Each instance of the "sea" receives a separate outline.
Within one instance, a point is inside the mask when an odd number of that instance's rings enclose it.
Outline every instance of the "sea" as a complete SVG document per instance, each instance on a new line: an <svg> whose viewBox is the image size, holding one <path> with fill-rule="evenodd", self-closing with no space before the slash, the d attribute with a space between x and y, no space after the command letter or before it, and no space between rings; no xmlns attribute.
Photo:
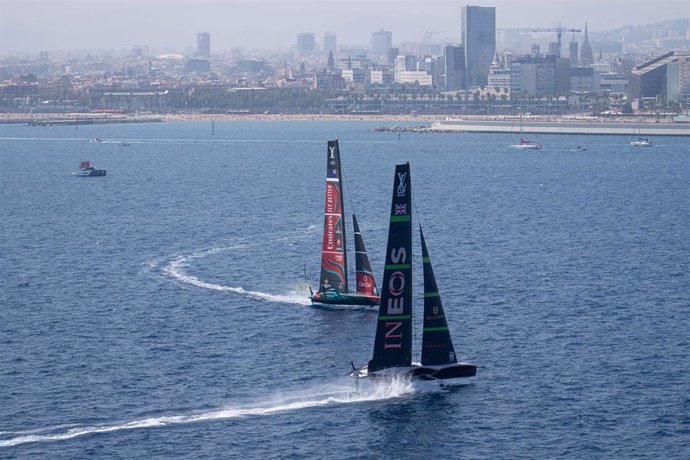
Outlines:
<svg viewBox="0 0 690 460"><path fill-rule="evenodd" d="M631 136L538 135L542 151L513 150L511 134L435 134L376 132L375 128L397 123L348 121L215 121L49 127L0 124L0 459L134 458L381 459L480 458L690 459L690 143L687 138L658 137L650 148L630 147ZM458 358L479 366L477 377L461 384L421 385L402 380L355 385L347 372L371 359L377 309L314 306L294 286L305 279L317 287L323 228L327 140L338 138L342 157L348 246L353 249L350 213L356 212L378 284L382 278L395 164L409 162L414 203L414 358L419 358L422 281L417 225L422 224ZM83 159L108 172L106 177L83 178L71 175Z"/></svg>

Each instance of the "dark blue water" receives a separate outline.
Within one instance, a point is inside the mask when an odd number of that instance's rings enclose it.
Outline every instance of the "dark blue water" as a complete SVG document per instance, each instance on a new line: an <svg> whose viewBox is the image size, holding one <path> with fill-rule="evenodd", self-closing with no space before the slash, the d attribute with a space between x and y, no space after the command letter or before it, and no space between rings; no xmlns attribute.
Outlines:
<svg viewBox="0 0 690 460"><path fill-rule="evenodd" d="M254 122L216 123L213 137L208 123L191 123L41 128L0 124L0 457L93 458L340 458L363 457L392 458L690 458L690 144L687 139L659 138L654 148L634 149L625 137L540 136L545 150L524 153L508 149L509 135L376 134L372 129L382 123ZM372 353L375 311L313 308L291 292L306 266L313 286L317 282L324 196L326 139L340 138L349 212L355 209L380 283L395 163L411 162L413 191L459 357L483 366L472 384L441 389L412 387L403 381L354 391L346 375L352 360L363 365ZM109 174L102 179L68 176L86 158ZM589 147L584 153L571 151L578 144ZM88 143L97 136L113 142Z"/></svg>

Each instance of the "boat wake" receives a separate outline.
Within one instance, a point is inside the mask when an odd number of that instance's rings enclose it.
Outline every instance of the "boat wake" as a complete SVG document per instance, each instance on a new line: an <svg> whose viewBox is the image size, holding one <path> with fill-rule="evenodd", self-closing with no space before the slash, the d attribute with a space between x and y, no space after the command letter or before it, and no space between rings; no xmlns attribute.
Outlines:
<svg viewBox="0 0 690 460"><path fill-rule="evenodd" d="M240 286L228 286L205 281L191 274L187 271L194 261L208 257L219 253L247 248L257 243L247 240L236 244L176 255L167 261L159 262L149 262L149 269L157 271L162 264L161 272L166 276L184 284L191 285L199 288L232 293L263 301L295 304L302 305L311 305L310 299L305 295L290 291L283 294L261 292L261 291L248 290ZM304 236L308 236L318 229L311 225L304 229ZM296 235L292 235L275 240L280 241L294 239Z"/></svg>
<svg viewBox="0 0 690 460"><path fill-rule="evenodd" d="M126 422L92 425L63 425L32 430L11 432L6 430L0 434L0 447L11 447L29 443L50 442L68 440L87 435L117 432L127 430L154 428L203 422L264 416L313 408L326 407L335 405L385 400L402 397L415 391L409 380L400 379L386 382L379 382L355 390L349 386L333 385L323 390L323 386L316 387L312 390L305 390L289 395L276 395L270 400L242 405L233 405L202 412L142 418Z"/></svg>
<svg viewBox="0 0 690 460"><path fill-rule="evenodd" d="M206 282L193 275L187 273L186 270L189 266L190 261L228 250L233 249L233 247L226 248L216 248L187 255L180 255L172 259L168 263L163 269L163 273L172 278L183 283L195 286L200 288L233 293L260 300L275 302L290 303L306 305L310 305L311 301L306 297L295 294L274 294L257 291L247 290L241 287L235 287Z"/></svg>

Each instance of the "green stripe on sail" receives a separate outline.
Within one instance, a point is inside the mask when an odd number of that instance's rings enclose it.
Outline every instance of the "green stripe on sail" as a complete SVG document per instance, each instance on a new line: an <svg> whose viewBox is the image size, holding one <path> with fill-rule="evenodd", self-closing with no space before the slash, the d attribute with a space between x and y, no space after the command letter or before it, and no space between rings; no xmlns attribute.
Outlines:
<svg viewBox="0 0 690 460"><path fill-rule="evenodd" d="M438 292L424 292L424 296L425 298L436 297L440 297L440 293Z"/></svg>
<svg viewBox="0 0 690 460"><path fill-rule="evenodd" d="M385 270L402 269L410 269L410 264L393 264L389 265L385 265Z"/></svg>
<svg viewBox="0 0 690 460"><path fill-rule="evenodd" d="M378 320L404 320L409 319L412 317L409 315L398 315L396 316L379 316Z"/></svg>
<svg viewBox="0 0 690 460"><path fill-rule="evenodd" d="M409 216L391 216L390 218L390 222L403 222L410 221L411 217L411 216L407 215Z"/></svg>
<svg viewBox="0 0 690 460"><path fill-rule="evenodd" d="M433 327L429 328L423 328L423 332L435 332L448 331L448 327Z"/></svg>
<svg viewBox="0 0 690 460"><path fill-rule="evenodd" d="M428 257L423 257L423 263L430 263L430 258Z"/></svg>

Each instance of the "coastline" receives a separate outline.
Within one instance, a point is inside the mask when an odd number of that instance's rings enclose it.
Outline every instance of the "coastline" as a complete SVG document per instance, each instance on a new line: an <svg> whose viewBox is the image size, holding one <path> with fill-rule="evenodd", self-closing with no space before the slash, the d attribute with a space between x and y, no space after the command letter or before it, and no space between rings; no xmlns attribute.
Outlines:
<svg viewBox="0 0 690 460"><path fill-rule="evenodd" d="M381 124L375 131L433 133L514 133L520 124L524 133L537 134L618 135L636 135L640 136L661 135L690 137L690 123L674 122L672 117L651 117L633 116L597 117L586 115L530 115L526 116L508 115L412 115L349 114L345 115L317 114L168 114L161 115L147 114L78 113L66 114L32 114L0 113L0 124L25 124L31 126L61 126L144 123L225 122L290 122L301 121L324 122L376 122Z"/></svg>
<svg viewBox="0 0 690 460"><path fill-rule="evenodd" d="M139 115L84 113L61 114L51 113L40 114L36 113L0 113L0 124L18 123L55 125L69 122L73 124L128 123L161 122L218 121L347 121L414 122L425 122L429 123L445 119L445 116L437 115L375 115L369 114L353 115L311 114L173 114Z"/></svg>
<svg viewBox="0 0 690 460"><path fill-rule="evenodd" d="M322 121L412 122L424 122L431 123L451 120L455 121L459 120L493 122L519 120L519 115L462 115L458 114L444 115L387 115L365 114L343 114L339 115L327 114L147 114L141 115L85 113L6 113L0 112L0 124L7 123L57 122L102 123L180 122L193 121ZM597 117L581 115L534 115L522 117L525 123L532 121L562 123L566 122L613 123L630 123L641 122L650 124L659 122L672 123L672 117L666 117L658 118L654 116Z"/></svg>

